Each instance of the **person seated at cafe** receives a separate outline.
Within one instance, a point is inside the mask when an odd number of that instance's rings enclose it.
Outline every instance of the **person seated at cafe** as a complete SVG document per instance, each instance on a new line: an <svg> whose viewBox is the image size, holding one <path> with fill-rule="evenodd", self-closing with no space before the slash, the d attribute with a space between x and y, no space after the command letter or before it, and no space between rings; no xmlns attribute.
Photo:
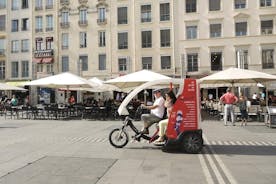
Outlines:
<svg viewBox="0 0 276 184"><path fill-rule="evenodd" d="M18 100L15 95L13 95L11 101L10 102L12 106L17 106L18 104Z"/></svg>
<svg viewBox="0 0 276 184"><path fill-rule="evenodd" d="M69 99L69 103L70 105L74 105L75 103L75 99L74 95L71 95Z"/></svg>
<svg viewBox="0 0 276 184"><path fill-rule="evenodd" d="M29 95L27 95L24 100L24 104L25 106L29 106L30 105L29 100Z"/></svg>

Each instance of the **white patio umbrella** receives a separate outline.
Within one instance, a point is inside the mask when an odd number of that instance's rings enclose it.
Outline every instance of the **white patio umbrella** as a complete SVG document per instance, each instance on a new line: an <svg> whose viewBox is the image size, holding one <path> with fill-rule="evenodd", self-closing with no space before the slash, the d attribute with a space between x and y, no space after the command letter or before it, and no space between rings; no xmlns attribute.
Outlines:
<svg viewBox="0 0 276 184"><path fill-rule="evenodd" d="M94 83L76 75L66 72L67 73L63 73L47 77L31 81L32 82L27 82L26 85L35 86L39 86L53 88L66 88L73 87L77 88L84 87L89 88L98 87L98 84Z"/></svg>
<svg viewBox="0 0 276 184"><path fill-rule="evenodd" d="M140 71L139 71L122 76L106 81L105 83L114 85L122 89L132 89L146 82L158 80L167 79L171 79L170 77L157 73L147 70L142 70Z"/></svg>
<svg viewBox="0 0 276 184"><path fill-rule="evenodd" d="M200 82L201 87L207 87L214 86L212 87L231 86L240 86L238 87L244 86L248 86L257 85L257 83L262 83L276 80L276 76L261 72L251 70L234 68L228 68L228 69L213 74L206 77L204 77L199 80Z"/></svg>
<svg viewBox="0 0 276 184"><path fill-rule="evenodd" d="M3 83L0 83L0 90L7 91L5 90L9 91L7 90L23 91L27 91L28 90L20 87L18 87L14 86Z"/></svg>
<svg viewBox="0 0 276 184"><path fill-rule="evenodd" d="M94 77L88 80L99 85L97 88L91 89L96 91L93 92L99 92L114 91L121 91L121 89L113 85L109 84L105 84L104 81L103 81L96 77Z"/></svg>
<svg viewBox="0 0 276 184"><path fill-rule="evenodd" d="M98 85L92 88L90 87L91 88L83 87L70 87L69 90L76 91L84 91L97 92L101 92L116 91L120 91L118 92L122 91L121 89L113 85L103 83L105 82L101 80L96 77L92 77L94 78L88 79L89 82ZM61 88L62 90L66 90L65 88Z"/></svg>

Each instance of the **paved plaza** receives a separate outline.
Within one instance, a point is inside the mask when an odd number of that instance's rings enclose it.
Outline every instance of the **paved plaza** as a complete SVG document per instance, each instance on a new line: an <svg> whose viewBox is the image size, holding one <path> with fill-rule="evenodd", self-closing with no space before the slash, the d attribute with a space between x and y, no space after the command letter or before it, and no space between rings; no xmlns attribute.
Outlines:
<svg viewBox="0 0 276 184"><path fill-rule="evenodd" d="M0 184L94 184L113 184L148 183L152 184L207 183L262 183L266 184L275 183L276 179L276 129L271 129L258 122L249 122L247 127L233 126L223 126L223 121L205 120L201 124L204 134L205 145L201 154L187 154L179 152L168 153L162 152L160 147L149 144L145 141L137 142L133 140L124 148L120 149L113 148L108 141L108 134L113 128L122 126L120 121L105 121L71 120L64 121L58 120L11 120L0 117ZM139 129L142 122L135 122ZM133 133L129 131L130 136Z"/></svg>

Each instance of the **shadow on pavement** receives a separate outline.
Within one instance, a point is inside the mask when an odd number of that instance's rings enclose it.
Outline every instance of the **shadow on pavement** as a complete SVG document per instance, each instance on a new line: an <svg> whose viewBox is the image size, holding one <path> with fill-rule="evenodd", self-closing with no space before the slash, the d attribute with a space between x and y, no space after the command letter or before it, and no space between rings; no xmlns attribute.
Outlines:
<svg viewBox="0 0 276 184"><path fill-rule="evenodd" d="M263 146L237 145L212 145L212 148L215 152L215 154L234 155L249 155L266 156L276 156L276 146ZM212 152L208 151L207 153L205 152L202 153L204 154L209 154ZM207 148L207 150L209 150L208 146L206 146Z"/></svg>
<svg viewBox="0 0 276 184"><path fill-rule="evenodd" d="M136 147L133 146L131 147L127 147L124 149L128 149L132 150L130 149L137 150L146 150L144 149L151 150L160 150L163 148L159 146L154 147L152 146L153 147L149 146L134 146Z"/></svg>

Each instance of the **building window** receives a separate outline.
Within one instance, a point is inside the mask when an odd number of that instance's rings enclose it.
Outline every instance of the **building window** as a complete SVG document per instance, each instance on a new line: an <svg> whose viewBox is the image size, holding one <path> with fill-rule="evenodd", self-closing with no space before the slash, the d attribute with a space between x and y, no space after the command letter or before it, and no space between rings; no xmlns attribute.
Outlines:
<svg viewBox="0 0 276 184"><path fill-rule="evenodd" d="M118 10L117 19L118 17L118 24L127 24L128 22L128 14L127 7L119 7Z"/></svg>
<svg viewBox="0 0 276 184"><path fill-rule="evenodd" d="M43 65L41 64L37 64L36 67L36 72L43 72Z"/></svg>
<svg viewBox="0 0 276 184"><path fill-rule="evenodd" d="M141 20L142 24L144 22L151 22L151 5L141 5Z"/></svg>
<svg viewBox="0 0 276 184"><path fill-rule="evenodd" d="M12 0L12 2L11 9L14 10L18 10L19 8L19 2L20 4L19 0Z"/></svg>
<svg viewBox="0 0 276 184"><path fill-rule="evenodd" d="M5 78L5 61L0 61L0 80L4 80Z"/></svg>
<svg viewBox="0 0 276 184"><path fill-rule="evenodd" d="M119 69L118 67L119 71L127 71L127 58L120 58L118 59L118 63Z"/></svg>
<svg viewBox="0 0 276 184"><path fill-rule="evenodd" d="M142 57L142 69L151 70L152 70L152 57Z"/></svg>
<svg viewBox="0 0 276 184"><path fill-rule="evenodd" d="M171 56L161 56L161 69L170 69L171 67Z"/></svg>
<svg viewBox="0 0 276 184"><path fill-rule="evenodd" d="M268 7L272 6L272 0L260 0L260 7Z"/></svg>
<svg viewBox="0 0 276 184"><path fill-rule="evenodd" d="M118 49L128 49L128 33L126 32L122 32L124 33L118 33Z"/></svg>
<svg viewBox="0 0 276 184"><path fill-rule="evenodd" d="M64 50L69 48L69 34L67 33L62 33L62 49Z"/></svg>
<svg viewBox="0 0 276 184"><path fill-rule="evenodd" d="M170 19L170 4L168 3L163 3L161 4L160 5L160 21L169 21Z"/></svg>
<svg viewBox="0 0 276 184"><path fill-rule="evenodd" d="M198 11L197 10L197 1L195 0L186 0L186 13L190 13Z"/></svg>
<svg viewBox="0 0 276 184"><path fill-rule="evenodd" d="M36 45L36 50L41 51L39 50L43 50L43 39L41 38L36 38L35 40L36 44L35 47Z"/></svg>
<svg viewBox="0 0 276 184"><path fill-rule="evenodd" d="M0 56L5 56L6 44L6 39L4 38L0 38Z"/></svg>
<svg viewBox="0 0 276 184"><path fill-rule="evenodd" d="M106 9L103 7L99 8L98 9L98 21L101 22L105 22L106 20Z"/></svg>
<svg viewBox="0 0 276 184"><path fill-rule="evenodd" d="M87 33L85 32L80 32L80 48L86 48L87 46Z"/></svg>
<svg viewBox="0 0 276 184"><path fill-rule="evenodd" d="M62 12L61 15L61 23L64 23L65 24L69 22L69 12Z"/></svg>
<svg viewBox="0 0 276 184"><path fill-rule="evenodd" d="M236 68L248 69L248 50L243 50L240 49L236 50Z"/></svg>
<svg viewBox="0 0 276 184"><path fill-rule="evenodd" d="M197 37L197 26L186 26L186 39L196 39Z"/></svg>
<svg viewBox="0 0 276 184"><path fill-rule="evenodd" d="M53 7L53 0L46 0L46 9L52 9Z"/></svg>
<svg viewBox="0 0 276 184"><path fill-rule="evenodd" d="M18 73L19 75L19 69L18 62L16 61L12 61L11 64L11 77L14 78L18 78L19 77Z"/></svg>
<svg viewBox="0 0 276 184"><path fill-rule="evenodd" d="M23 18L22 21L22 26L21 30L24 31L30 30L29 29L29 18Z"/></svg>
<svg viewBox="0 0 276 184"><path fill-rule="evenodd" d="M170 29L165 29L167 30L160 30L160 43L161 47L170 47Z"/></svg>
<svg viewBox="0 0 276 184"><path fill-rule="evenodd" d="M236 36L243 36L247 35L247 22L238 22L236 23L235 24L235 28Z"/></svg>
<svg viewBox="0 0 276 184"><path fill-rule="evenodd" d="M273 69L274 67L274 49L263 49L262 52L262 68L265 69Z"/></svg>
<svg viewBox="0 0 276 184"><path fill-rule="evenodd" d="M27 39L23 39L25 40L21 40L21 52L29 52L29 40Z"/></svg>
<svg viewBox="0 0 276 184"><path fill-rule="evenodd" d="M242 9L246 8L246 0L235 0L234 3L234 8L237 9Z"/></svg>
<svg viewBox="0 0 276 184"><path fill-rule="evenodd" d="M0 9L5 9L6 7L6 0L0 0Z"/></svg>
<svg viewBox="0 0 276 184"><path fill-rule="evenodd" d="M50 50L53 49L54 44L53 43L53 37L46 37L46 50Z"/></svg>
<svg viewBox="0 0 276 184"><path fill-rule="evenodd" d="M22 77L29 77L29 61L22 61L21 63L21 67Z"/></svg>
<svg viewBox="0 0 276 184"><path fill-rule="evenodd" d="M87 24L87 10L85 9L81 9L83 10L80 10L79 14L79 18L80 24Z"/></svg>
<svg viewBox="0 0 276 184"><path fill-rule="evenodd" d="M221 4L220 0L209 0L209 11L219 11L220 9Z"/></svg>
<svg viewBox="0 0 276 184"><path fill-rule="evenodd" d="M22 0L22 9L26 9L29 8L29 4L28 1L30 0Z"/></svg>
<svg viewBox="0 0 276 184"><path fill-rule="evenodd" d="M11 42L11 53L18 53L19 51L19 41L18 40L14 40L12 41Z"/></svg>
<svg viewBox="0 0 276 184"><path fill-rule="evenodd" d="M19 28L18 24L18 20L12 20L12 24L11 27L12 25L11 30L13 32L18 32L18 26Z"/></svg>
<svg viewBox="0 0 276 184"><path fill-rule="evenodd" d="M69 57L67 56L62 56L62 72L65 72L69 71Z"/></svg>
<svg viewBox="0 0 276 184"><path fill-rule="evenodd" d="M106 70L106 54L99 54L99 70Z"/></svg>
<svg viewBox="0 0 276 184"><path fill-rule="evenodd" d="M106 45L105 31L99 31L99 47L105 47Z"/></svg>
<svg viewBox="0 0 276 184"><path fill-rule="evenodd" d="M37 33L38 32L42 32L43 31L43 27L42 16L36 16L35 19L35 32Z"/></svg>
<svg viewBox="0 0 276 184"><path fill-rule="evenodd" d="M142 48L151 48L152 46L152 31L143 31L141 32L142 42Z"/></svg>
<svg viewBox="0 0 276 184"><path fill-rule="evenodd" d="M53 31L53 15L46 15L46 31Z"/></svg>
<svg viewBox="0 0 276 184"><path fill-rule="evenodd" d="M35 10L42 10L43 9L43 5L42 0L35 0Z"/></svg>
<svg viewBox="0 0 276 184"><path fill-rule="evenodd" d="M86 55L82 55L84 56L79 56L79 60L81 64L81 71L88 71L88 56Z"/></svg>
<svg viewBox="0 0 276 184"><path fill-rule="evenodd" d="M221 24L210 24L210 38L221 37Z"/></svg>
<svg viewBox="0 0 276 184"><path fill-rule="evenodd" d="M46 67L47 73L49 74L53 73L53 64L47 64Z"/></svg>
<svg viewBox="0 0 276 184"><path fill-rule="evenodd" d="M218 71L222 70L222 53L220 52L211 52L211 71Z"/></svg>
<svg viewBox="0 0 276 184"><path fill-rule="evenodd" d="M0 31L5 31L6 29L6 15L0 15Z"/></svg>
<svg viewBox="0 0 276 184"><path fill-rule="evenodd" d="M194 72L198 71L198 54L196 53L189 53L191 54L187 54L187 71L190 72Z"/></svg>
<svg viewBox="0 0 276 184"><path fill-rule="evenodd" d="M273 20L262 20L261 23L261 33L262 35L271 34L273 33Z"/></svg>

